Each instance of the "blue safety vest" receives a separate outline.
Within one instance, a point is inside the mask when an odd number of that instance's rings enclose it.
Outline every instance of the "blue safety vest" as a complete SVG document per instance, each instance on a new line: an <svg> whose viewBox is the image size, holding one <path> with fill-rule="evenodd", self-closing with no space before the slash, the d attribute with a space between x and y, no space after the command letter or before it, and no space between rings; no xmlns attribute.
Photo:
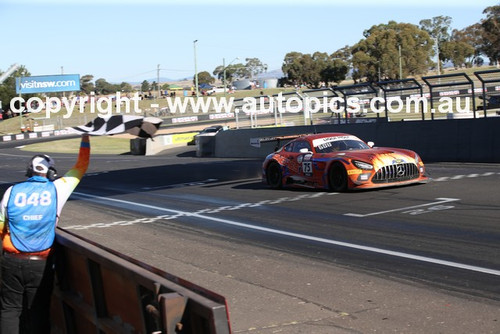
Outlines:
<svg viewBox="0 0 500 334"><path fill-rule="evenodd" d="M12 243L20 252L38 252L48 249L52 246L55 236L55 229L57 214L57 194L55 185L45 177L37 176L33 176L25 182L17 184L12 187L7 206L8 222L8 226Z"/></svg>

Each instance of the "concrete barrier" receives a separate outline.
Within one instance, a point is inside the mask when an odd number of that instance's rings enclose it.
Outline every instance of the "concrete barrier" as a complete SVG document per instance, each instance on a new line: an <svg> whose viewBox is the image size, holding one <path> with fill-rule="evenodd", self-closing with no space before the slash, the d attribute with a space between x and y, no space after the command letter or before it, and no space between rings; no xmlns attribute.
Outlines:
<svg viewBox="0 0 500 334"><path fill-rule="evenodd" d="M144 138L134 138L130 140L130 151L132 155L145 155L146 151L146 139Z"/></svg>
<svg viewBox="0 0 500 334"><path fill-rule="evenodd" d="M208 133L204 134L201 134L196 137L196 156L199 157L213 157L215 153L215 138L216 134L214 133Z"/></svg>
<svg viewBox="0 0 500 334"><path fill-rule="evenodd" d="M276 142L261 143L260 148L250 145L251 141L257 143L257 138L321 132L342 132L355 135L366 141L374 141L376 146L396 147L414 150L427 162L449 161L466 162L500 162L500 116L476 119L448 119L429 121L395 122L379 122L373 123L305 126L270 128L246 129L219 132L216 136L215 151L215 157L248 158L263 158L274 150L277 144Z"/></svg>
<svg viewBox="0 0 500 334"><path fill-rule="evenodd" d="M164 135L159 135L152 138L148 138L145 142L145 155L154 155L168 148L179 146L183 146L192 141L194 137L199 132L187 132L183 133Z"/></svg>

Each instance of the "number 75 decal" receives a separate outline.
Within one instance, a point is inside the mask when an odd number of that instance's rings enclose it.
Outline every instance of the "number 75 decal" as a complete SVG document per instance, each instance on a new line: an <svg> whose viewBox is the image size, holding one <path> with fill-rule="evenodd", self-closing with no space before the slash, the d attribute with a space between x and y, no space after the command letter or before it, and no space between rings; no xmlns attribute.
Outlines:
<svg viewBox="0 0 500 334"><path fill-rule="evenodd" d="M302 172L307 175L308 174L312 174L313 171L312 166L312 162L310 161L303 161L302 164Z"/></svg>

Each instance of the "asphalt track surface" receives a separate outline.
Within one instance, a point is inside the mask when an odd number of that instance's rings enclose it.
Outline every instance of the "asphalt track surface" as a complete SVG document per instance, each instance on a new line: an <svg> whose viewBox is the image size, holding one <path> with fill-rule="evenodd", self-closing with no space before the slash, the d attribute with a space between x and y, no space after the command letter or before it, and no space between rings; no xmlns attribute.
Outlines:
<svg viewBox="0 0 500 334"><path fill-rule="evenodd" d="M227 298L233 333L500 333L500 164L433 163L426 166L432 181L426 184L358 192L340 193L312 190L271 190L260 181L261 160L197 158L193 147L180 147L152 157L126 155L116 156L93 155L89 171L64 209L60 222L61 227L223 295ZM26 163L33 154L19 150L12 144L0 145L1 170L0 189L2 193L10 183L23 180ZM60 172L64 172L72 166L77 155L53 154Z"/></svg>

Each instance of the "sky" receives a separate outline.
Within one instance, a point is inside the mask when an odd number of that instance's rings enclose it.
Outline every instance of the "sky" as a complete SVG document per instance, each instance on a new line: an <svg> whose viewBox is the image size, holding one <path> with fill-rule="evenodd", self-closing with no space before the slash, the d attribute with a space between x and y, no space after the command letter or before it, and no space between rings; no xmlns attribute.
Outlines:
<svg viewBox="0 0 500 334"><path fill-rule="evenodd" d="M135 82L156 78L158 64L162 78L179 79L193 77L195 70L212 72L220 64L245 63L245 58L258 58L272 70L280 69L285 55L289 52L313 53L317 51L331 53L347 45L352 46L363 38L363 32L372 26L393 21L418 25L420 20L442 15L452 17L452 29L461 29L478 22L485 17L482 12L486 7L500 4L499 0L460 0L450 1L428 0L302 0L236 0L230 1L212 0L26 0L0 0L0 33L3 49L0 59L0 71L5 71L14 63L24 65L32 75L73 74L91 74L96 79L103 78L112 83Z"/></svg>

